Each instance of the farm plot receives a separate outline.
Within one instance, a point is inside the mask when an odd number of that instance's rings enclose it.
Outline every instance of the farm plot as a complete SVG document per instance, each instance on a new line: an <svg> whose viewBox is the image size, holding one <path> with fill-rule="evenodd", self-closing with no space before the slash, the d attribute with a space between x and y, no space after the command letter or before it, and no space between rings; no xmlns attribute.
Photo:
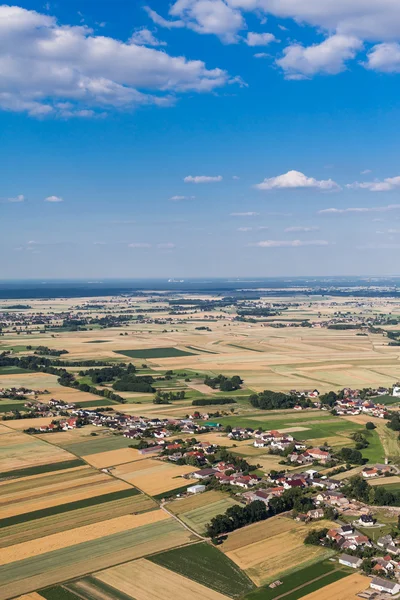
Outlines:
<svg viewBox="0 0 400 600"><path fill-rule="evenodd" d="M102 522L75 528L36 539L0 549L0 565L4 565L23 560L36 556L65 548L92 540L97 540L101 538L140 527L141 526L169 519L168 514L161 510L155 510L139 515L132 515L130 514L106 520Z"/></svg>
<svg viewBox="0 0 400 600"><path fill-rule="evenodd" d="M166 358L187 356L192 355L196 353L185 350L181 350L177 348L173 347L160 347L158 348L149 348L130 350L119 350L114 352L131 358L152 359Z"/></svg>
<svg viewBox="0 0 400 600"><path fill-rule="evenodd" d="M152 459L146 459L146 460L129 463L117 467L112 471L117 477L127 482L131 483L141 490L150 495L158 495L194 482L198 480L192 479L183 479L182 476L192 472L197 469L187 465L179 466L164 462Z"/></svg>
<svg viewBox="0 0 400 600"><path fill-rule="evenodd" d="M209 523L212 518L219 514L223 513L231 506L238 504L235 500L226 495L221 492L211 491L200 495L183 499L182 501L178 500L167 506L169 510L180 517L186 524L198 533L203 534L205 530L205 526Z"/></svg>
<svg viewBox="0 0 400 600"><path fill-rule="evenodd" d="M359 593L369 588L370 580L369 578L363 575L356 573L349 576L311 593L303 596L302 600L357 600Z"/></svg>
<svg viewBox="0 0 400 600"><path fill-rule="evenodd" d="M0 567L0 600L5 600L12 597L59 583L69 579L78 577L147 555L158 552L191 542L191 534L173 519L169 518L158 522L140 526L136 528L82 543L11 563Z"/></svg>
<svg viewBox="0 0 400 600"><path fill-rule="evenodd" d="M178 548L159 554L151 556L148 560L182 575L194 580L199 583L234 598L240 597L252 590L254 586L251 581L238 567L216 548L206 543L202 543L183 548Z"/></svg>
<svg viewBox="0 0 400 600"><path fill-rule="evenodd" d="M91 576L89 576L77 581L69 582L61 587L61 589L70 593L70 594L74 594L74 598L66 598L65 600L116 600L132 600L132 597L103 582ZM50 597L46 594L46 600L62 600L61 596Z"/></svg>
<svg viewBox="0 0 400 600"><path fill-rule="evenodd" d="M110 434L108 435L104 435L70 443L70 442L64 443L62 439L57 445L61 446L65 449L78 456L88 456L94 454L106 452L113 450L118 450L122 448L128 448L133 442L119 434Z"/></svg>
<svg viewBox="0 0 400 600"><path fill-rule="evenodd" d="M133 495L108 501L108 496L97 498L99 503L80 508L72 509L73 503L65 505L66 511L23 521L7 527L0 528L0 547L5 547L40 538L46 536L99 522L129 514L139 514L157 508L157 504L150 498L142 494Z"/></svg>
<svg viewBox="0 0 400 600"><path fill-rule="evenodd" d="M197 600L226 600L227 596L222 594L151 562L145 559L141 559L96 574L95 578L108 584L127 594L136 600L186 600L190 598Z"/></svg>
<svg viewBox="0 0 400 600"><path fill-rule="evenodd" d="M55 447L43 441L23 433L13 431L0 436L0 472L4 473L24 468L33 467L40 465L71 460L75 458L65 450Z"/></svg>
<svg viewBox="0 0 400 600"><path fill-rule="evenodd" d="M246 572L256 585L261 585L276 577L284 571L289 571L296 567L306 566L311 563L319 561L331 555L332 551L317 547L304 546L303 541L307 531L311 528L331 527L331 523L323 521L307 526L295 522L285 517L275 517L262 523L252 525L229 535L227 540L221 547L222 551L241 568Z"/></svg>
<svg viewBox="0 0 400 600"><path fill-rule="evenodd" d="M123 449L112 450L88 455L83 457L86 462L97 468L103 468L121 464L144 460L147 458L140 454L138 450L130 448L121 448Z"/></svg>

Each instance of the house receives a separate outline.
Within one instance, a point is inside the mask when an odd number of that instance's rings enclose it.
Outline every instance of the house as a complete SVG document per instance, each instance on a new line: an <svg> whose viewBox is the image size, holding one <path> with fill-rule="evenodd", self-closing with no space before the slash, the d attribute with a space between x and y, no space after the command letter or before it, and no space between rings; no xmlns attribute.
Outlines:
<svg viewBox="0 0 400 600"><path fill-rule="evenodd" d="M342 554L339 559L339 563L346 566L356 569L359 568L362 564L362 559L357 557L345 554Z"/></svg>
<svg viewBox="0 0 400 600"><path fill-rule="evenodd" d="M400 385L398 384L397 384L393 387L392 396L396 397L400 397Z"/></svg>
<svg viewBox="0 0 400 600"><path fill-rule="evenodd" d="M196 485L190 486L187 488L187 492L192 494L196 494L201 493L205 491L206 487L205 485L198 484Z"/></svg>
<svg viewBox="0 0 400 600"><path fill-rule="evenodd" d="M358 524L361 526L366 527L373 526L375 521L374 520L371 514L363 514L358 520Z"/></svg>
<svg viewBox="0 0 400 600"><path fill-rule="evenodd" d="M319 508L311 510L310 509L307 513L307 516L311 519L319 519L323 518L324 514L324 513L323 509Z"/></svg>
<svg viewBox="0 0 400 600"><path fill-rule="evenodd" d="M244 476L234 477L232 481L231 480L231 485L234 485L247 489L257 484L259 480L259 478L255 476L246 475Z"/></svg>
<svg viewBox="0 0 400 600"><path fill-rule="evenodd" d="M348 536L353 534L353 527L350 525L343 525L339 530L339 534L343 535L344 536Z"/></svg>
<svg viewBox="0 0 400 600"><path fill-rule="evenodd" d="M400 590L400 586L398 583L377 577L376 577L371 580L370 587L375 590L393 595L397 594Z"/></svg>
<svg viewBox="0 0 400 600"><path fill-rule="evenodd" d="M255 491L250 491L243 494L243 496L246 500L249 504L250 503L257 500L261 501L268 506L269 501L273 496L269 490L257 490Z"/></svg>
<svg viewBox="0 0 400 600"><path fill-rule="evenodd" d="M387 534L387 535L380 537L377 541L377 545L382 548L386 548L389 545L393 544L393 539L391 535Z"/></svg>
<svg viewBox="0 0 400 600"><path fill-rule="evenodd" d="M331 455L329 452L321 450L318 448L313 448L309 450L307 450L307 454L314 460L318 460L322 463L326 463L330 461L331 459Z"/></svg>
<svg viewBox="0 0 400 600"><path fill-rule="evenodd" d="M386 551L391 554L396 555L400 554L400 549L394 544L388 544L386 547Z"/></svg>
<svg viewBox="0 0 400 600"><path fill-rule="evenodd" d="M150 454L157 453L163 450L163 446L159 445L153 445L155 446L150 446L146 448L140 449L139 452L142 455L146 455Z"/></svg>
<svg viewBox="0 0 400 600"><path fill-rule="evenodd" d="M205 468L192 473L192 477L196 479L206 479L216 474L218 470L211 468Z"/></svg>

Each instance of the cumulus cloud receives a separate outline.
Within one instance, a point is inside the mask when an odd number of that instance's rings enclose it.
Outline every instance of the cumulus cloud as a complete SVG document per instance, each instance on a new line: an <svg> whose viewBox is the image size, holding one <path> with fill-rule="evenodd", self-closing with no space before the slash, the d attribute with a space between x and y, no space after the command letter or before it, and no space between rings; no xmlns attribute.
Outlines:
<svg viewBox="0 0 400 600"><path fill-rule="evenodd" d="M361 49L363 45L362 41L355 37L336 34L328 38L321 43L306 47L296 43L291 45L284 49L283 53L283 57L276 60L277 65L281 67L285 73L285 77L289 79L296 79L307 78L319 74L337 74L344 70L346 61L354 58L357 52Z"/></svg>
<svg viewBox="0 0 400 600"><path fill-rule="evenodd" d="M319 227L313 226L305 227L307 226L291 226L293 227L288 227L284 229L284 232L290 233L291 232L303 232L305 233L310 232L319 231Z"/></svg>
<svg viewBox="0 0 400 600"><path fill-rule="evenodd" d="M230 216L239 217L250 217L257 216L261 213L255 212L250 211L248 212L236 212L230 213Z"/></svg>
<svg viewBox="0 0 400 600"><path fill-rule="evenodd" d="M251 245L259 247L273 248L288 247L314 246L325 246L329 245L329 242L325 240L272 240L264 240Z"/></svg>
<svg viewBox="0 0 400 600"><path fill-rule="evenodd" d="M58 203L63 202L63 198L59 196L53 195L46 197L45 200L47 202L54 203Z"/></svg>
<svg viewBox="0 0 400 600"><path fill-rule="evenodd" d="M176 195L175 195L170 198L171 201L181 201L186 200L195 199L195 196Z"/></svg>
<svg viewBox="0 0 400 600"><path fill-rule="evenodd" d="M132 35L129 41L132 44L142 45L149 46L167 46L166 42L158 40L150 30L146 28L142 28L135 31Z"/></svg>
<svg viewBox="0 0 400 600"><path fill-rule="evenodd" d="M259 46L265 46L271 43L271 42L278 41L274 35L270 33L262 33L248 32L244 42L250 47Z"/></svg>
<svg viewBox="0 0 400 600"><path fill-rule="evenodd" d="M400 72L400 44L395 42L391 43L383 43L375 45L370 51L367 56L367 61L365 65L368 69L389 73L396 73Z"/></svg>
<svg viewBox="0 0 400 600"><path fill-rule="evenodd" d="M95 34L86 26L60 25L54 17L16 6L1 5L0 10L0 109L17 112L24 112L37 117L49 116L90 118L111 109L131 110L142 105L168 106L174 102L177 95L188 92L210 92L232 81L226 71L218 68L208 69L203 61L171 56L164 51L138 44L133 41L124 42L114 38Z"/></svg>
<svg viewBox="0 0 400 600"><path fill-rule="evenodd" d="M376 180L369 182L355 182L351 184L347 184L346 187L349 189L365 189L374 192L392 191L400 188L400 176L395 176L397 177L387 178L381 181Z"/></svg>
<svg viewBox="0 0 400 600"><path fill-rule="evenodd" d="M128 247L138 249L142 249L151 248L151 244L143 242L135 242L128 244Z"/></svg>
<svg viewBox="0 0 400 600"><path fill-rule="evenodd" d="M291 170L284 174L275 177L263 179L264 181L254 186L256 188L260 190L288 189L305 188L313 188L326 191L329 190L339 190L340 186L331 179L325 180L318 180L312 177L308 177L299 171Z"/></svg>
<svg viewBox="0 0 400 600"><path fill-rule="evenodd" d="M24 202L26 198L25 197L23 194L20 194L14 197L10 197L6 199L6 202L11 203L19 203Z"/></svg>
<svg viewBox="0 0 400 600"><path fill-rule="evenodd" d="M361 213L388 212L400 209L400 204L394 204L390 205L377 207L360 207L338 208L331 208L325 209L318 211L318 214L334 214Z"/></svg>
<svg viewBox="0 0 400 600"><path fill-rule="evenodd" d="M206 175L198 176L194 176L190 175L185 177L183 181L186 183L193 183L197 184L204 183L218 182L222 181L223 177L221 175L217 176L204 176Z"/></svg>
<svg viewBox="0 0 400 600"><path fill-rule="evenodd" d="M169 9L169 17L173 19L166 19L154 11L149 8L146 9L149 16L157 25L169 28L182 27L186 27L200 34L213 34L218 36L226 43L234 43L238 41L238 31L246 28L244 18L240 11L235 9L230 2L225 2L225 0L176 0Z"/></svg>

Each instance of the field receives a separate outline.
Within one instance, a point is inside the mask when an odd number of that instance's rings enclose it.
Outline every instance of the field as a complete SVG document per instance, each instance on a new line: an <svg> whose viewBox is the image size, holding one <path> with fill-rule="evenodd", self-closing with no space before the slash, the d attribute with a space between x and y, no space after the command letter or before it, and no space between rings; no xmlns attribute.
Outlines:
<svg viewBox="0 0 400 600"><path fill-rule="evenodd" d="M95 574L96 579L114 587L136 600L161 600L166 599L185 600L192 598L199 600L226 600L227 596L215 591L192 580L173 572L145 559L132 562Z"/></svg>
<svg viewBox="0 0 400 600"><path fill-rule="evenodd" d="M221 546L222 551L242 569L253 580L256 585L262 585L296 568L300 568L319 561L331 555L332 551L316 546L305 546L303 542L305 535L310 528L318 528L329 527L331 523L322 521L314 524L306 525L298 523L288 518L278 516L263 522L254 524L232 533Z"/></svg>
<svg viewBox="0 0 400 600"><path fill-rule="evenodd" d="M179 548L149 557L149 559L156 564L160 565L191 579L203 585L208 586L217 591L233 598L237 598L242 596L253 589L253 584L243 573L240 569L217 549L209 544L203 543L199 543L183 548Z"/></svg>
<svg viewBox="0 0 400 600"><path fill-rule="evenodd" d="M369 588L370 581L369 577L356 573L331 584L319 590L311 592L302 598L302 600L357 600L359 592L364 591ZM287 600L291 600L289 597Z"/></svg>
<svg viewBox="0 0 400 600"><path fill-rule="evenodd" d="M203 534L207 523L215 516L223 513L231 506L238 503L226 494L216 491L211 491L183 499L178 499L167 505L169 511L179 516L181 520L198 533Z"/></svg>
<svg viewBox="0 0 400 600"><path fill-rule="evenodd" d="M119 478L134 485L141 490L150 495L158 495L182 486L187 485L196 481L195 479L183 479L182 476L196 470L196 468L187 465L179 466L153 459L149 458L146 459L124 464L117 467L112 472Z"/></svg>
<svg viewBox="0 0 400 600"><path fill-rule="evenodd" d="M43 441L28 435L10 430L10 433L5 433L0 436L0 472L2 473L23 468L34 467L45 464L62 462L74 459L74 456L62 449L53 446Z"/></svg>
<svg viewBox="0 0 400 600"><path fill-rule="evenodd" d="M152 359L165 358L187 356L195 354L192 352L181 350L177 348L171 347L161 347L159 348L149 348L133 350L119 350L114 352L131 358Z"/></svg>
<svg viewBox="0 0 400 600"><path fill-rule="evenodd" d="M168 518L156 523L146 525L90 541L82 541L81 543L14 562L0 567L0 600L4 600L8 598L73 578L94 572L117 564L184 544L191 540L191 534L179 525L174 519Z"/></svg>

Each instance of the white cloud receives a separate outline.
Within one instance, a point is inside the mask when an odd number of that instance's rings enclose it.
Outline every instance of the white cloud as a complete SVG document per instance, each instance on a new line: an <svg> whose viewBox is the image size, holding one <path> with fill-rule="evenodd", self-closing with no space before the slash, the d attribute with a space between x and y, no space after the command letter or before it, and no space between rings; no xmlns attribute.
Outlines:
<svg viewBox="0 0 400 600"><path fill-rule="evenodd" d="M46 203L47 202L54 203L58 203L63 202L63 198L55 195L53 195L45 198Z"/></svg>
<svg viewBox="0 0 400 600"><path fill-rule="evenodd" d="M157 248L162 249L173 249L176 247L174 243L169 242L167 243L161 243L157 244Z"/></svg>
<svg viewBox="0 0 400 600"><path fill-rule="evenodd" d="M313 226L305 227L307 226L291 226L293 227L288 227L284 229L284 232L305 232L303 233L310 232L319 231L319 227Z"/></svg>
<svg viewBox="0 0 400 600"><path fill-rule="evenodd" d="M173 103L177 94L189 92L209 92L236 80L230 79L223 69L207 69L203 61L171 56L163 51L101 35L96 35L86 26L59 25L54 17L15 6L1 5L0 10L0 109L17 112L26 112L33 116L40 117L51 115L68 118L72 116L87 118L111 109L132 109L141 105L169 106Z"/></svg>
<svg viewBox="0 0 400 600"><path fill-rule="evenodd" d="M289 241L285 240L265 240L251 245L262 247L272 248L285 247L290 247L313 246L325 246L329 245L329 242L325 240L310 240L306 241L300 240L293 240Z"/></svg>
<svg viewBox="0 0 400 600"><path fill-rule="evenodd" d="M239 180L240 178L240 177L235 175L231 177L233 178L231 179L235 180Z"/></svg>
<svg viewBox="0 0 400 600"><path fill-rule="evenodd" d="M396 73L400 72L400 44L395 42L391 43L384 43L375 45L367 55L367 63L364 65L369 69L389 73Z"/></svg>
<svg viewBox="0 0 400 600"><path fill-rule="evenodd" d="M325 209L318 211L318 214L338 214L357 213L361 213L388 212L400 209L400 204L392 204L392 205L377 207L351 207L342 209L336 208L331 208Z"/></svg>
<svg viewBox="0 0 400 600"><path fill-rule="evenodd" d="M149 46L167 46L166 42L158 40L150 30L146 28L142 28L135 31L132 35L129 41L132 44L142 45Z"/></svg>
<svg viewBox="0 0 400 600"><path fill-rule="evenodd" d="M275 62L285 71L286 78L291 79L307 78L317 74L337 74L345 69L345 61L353 59L358 51L362 49L363 43L358 38L342 35L334 35L324 40L322 43L306 47L296 43L285 48L283 52L284 56Z"/></svg>
<svg viewBox="0 0 400 600"><path fill-rule="evenodd" d="M186 183L196 183L194 184L205 183L218 182L222 181L223 177L221 175L217 176L194 176L190 175L185 177L183 181Z"/></svg>
<svg viewBox="0 0 400 600"><path fill-rule="evenodd" d="M24 202L26 198L25 197L23 194L20 194L14 197L10 197L5 200L9 203L19 203Z"/></svg>
<svg viewBox="0 0 400 600"><path fill-rule="evenodd" d="M248 32L244 42L250 47L259 46L265 46L271 43L271 42L278 41L274 35L270 33L262 33Z"/></svg>
<svg viewBox="0 0 400 600"><path fill-rule="evenodd" d="M226 43L234 43L238 41L238 31L247 28L244 19L240 11L235 9L223 0L176 0L169 9L169 16L178 20L173 20L165 19L154 11L148 8L146 9L148 14L153 21L160 26L169 28L180 27L186 27L200 34L213 34L218 36Z"/></svg>
<svg viewBox="0 0 400 600"><path fill-rule="evenodd" d="M362 173L362 175L371 173L371 169L366 169L360 172L361 175Z"/></svg>
<svg viewBox="0 0 400 600"><path fill-rule="evenodd" d="M351 184L347 184L346 187L349 189L365 189L373 192L392 191L400 188L400 176L395 176L397 177L387 178L382 181L377 180L370 182L355 182Z"/></svg>
<svg viewBox="0 0 400 600"><path fill-rule="evenodd" d="M271 55L267 53L263 52L259 53L255 53L253 56L258 59L265 58L269 58Z"/></svg>
<svg viewBox="0 0 400 600"><path fill-rule="evenodd" d="M237 231L244 232L248 232L253 230L253 228L251 227L241 227L237 229Z"/></svg>
<svg viewBox="0 0 400 600"><path fill-rule="evenodd" d="M170 198L171 201L179 201L195 199L195 196L176 195L175 195Z"/></svg>
<svg viewBox="0 0 400 600"><path fill-rule="evenodd" d="M260 213L256 212L234 212L229 214L231 215L229 216L240 217L246 217L259 216Z"/></svg>
<svg viewBox="0 0 400 600"><path fill-rule="evenodd" d="M331 179L325 180L318 180L312 177L308 177L299 171L291 170L284 174L274 177L265 179L260 184L256 184L254 187L260 190L287 189L304 188L313 188L323 190L339 190L340 186Z"/></svg>
<svg viewBox="0 0 400 600"><path fill-rule="evenodd" d="M142 242L136 242L128 244L128 247L138 249L142 249L151 248L151 244Z"/></svg>

